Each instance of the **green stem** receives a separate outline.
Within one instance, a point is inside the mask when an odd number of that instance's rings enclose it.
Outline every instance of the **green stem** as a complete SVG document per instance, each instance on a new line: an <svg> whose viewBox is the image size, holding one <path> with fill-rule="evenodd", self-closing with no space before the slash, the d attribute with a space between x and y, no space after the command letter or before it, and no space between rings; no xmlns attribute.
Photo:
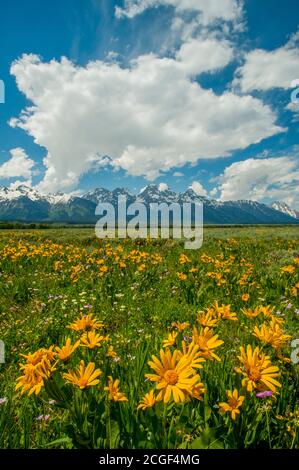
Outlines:
<svg viewBox="0 0 299 470"><path fill-rule="evenodd" d="M268 438L269 442L269 446L270 450L272 448L271 443L271 438L270 434L269 421L268 411L266 411L266 416L267 426Z"/></svg>
<svg viewBox="0 0 299 470"><path fill-rule="evenodd" d="M164 402L163 419L163 426L164 436L166 436L166 449L168 449L168 435L166 430L167 418L167 406Z"/></svg>

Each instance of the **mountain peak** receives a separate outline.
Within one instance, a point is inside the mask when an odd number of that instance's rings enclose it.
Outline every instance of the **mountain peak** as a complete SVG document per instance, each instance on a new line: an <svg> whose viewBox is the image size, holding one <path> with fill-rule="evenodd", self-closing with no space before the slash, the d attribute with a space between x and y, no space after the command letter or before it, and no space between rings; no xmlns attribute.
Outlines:
<svg viewBox="0 0 299 470"><path fill-rule="evenodd" d="M129 190L128 188L123 188L117 187L119 188L116 188L111 192L115 195L128 195L128 196L132 197L133 195Z"/></svg>
<svg viewBox="0 0 299 470"><path fill-rule="evenodd" d="M153 183L149 184L144 187L140 190L139 194L142 194L146 192L153 191L160 192L159 189L158 185Z"/></svg>
<svg viewBox="0 0 299 470"><path fill-rule="evenodd" d="M205 196L201 196L196 193L193 188L188 188L183 194L182 192L180 199L184 201L184 202L195 201L203 201L201 202L213 201L211 200Z"/></svg>
<svg viewBox="0 0 299 470"><path fill-rule="evenodd" d="M165 203L169 203L178 202L179 195L175 192L167 188L160 190L158 185L154 184L149 184L140 191L137 197L137 201L147 203L152 202Z"/></svg>
<svg viewBox="0 0 299 470"><path fill-rule="evenodd" d="M276 201L268 206L280 212L288 215L297 219L299 219L299 212L294 209L293 209L286 203L282 201Z"/></svg>

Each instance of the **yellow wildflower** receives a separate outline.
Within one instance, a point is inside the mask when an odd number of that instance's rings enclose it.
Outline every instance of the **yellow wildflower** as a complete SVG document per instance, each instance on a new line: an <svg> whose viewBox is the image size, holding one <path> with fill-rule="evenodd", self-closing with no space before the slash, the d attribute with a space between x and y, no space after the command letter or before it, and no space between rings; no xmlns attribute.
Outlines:
<svg viewBox="0 0 299 470"><path fill-rule="evenodd" d="M203 398L204 393L206 393L206 390L204 386L201 382L199 382L192 387L190 395L191 395L191 397L201 401Z"/></svg>
<svg viewBox="0 0 299 470"><path fill-rule="evenodd" d="M216 326L219 320L219 317L215 318L215 314L214 310L210 309L208 309L206 313L202 312L198 312L197 319L197 321L201 326L206 327L212 328Z"/></svg>
<svg viewBox="0 0 299 470"><path fill-rule="evenodd" d="M263 389L270 390L275 393L277 387L281 387L281 385L276 379L279 375L279 371L278 367L271 364L270 358L262 353L259 347L256 347L253 352L251 345L247 345L246 351L244 347L240 347L241 354L238 358L243 367L235 369L245 377L242 381L242 386L247 388L247 391L251 392L256 388L263 391Z"/></svg>
<svg viewBox="0 0 299 470"><path fill-rule="evenodd" d="M128 400L124 393L120 392L119 390L119 386L120 382L119 379L113 380L112 376L108 376L108 386L104 387L104 390L108 392L108 396L110 400L117 402L123 402L128 401Z"/></svg>
<svg viewBox="0 0 299 470"><path fill-rule="evenodd" d="M113 346L111 345L108 347L107 356L114 359L118 357L117 353L114 350Z"/></svg>
<svg viewBox="0 0 299 470"><path fill-rule="evenodd" d="M243 403L245 398L244 396L240 396L238 390L234 388L234 391L227 390L227 394L228 402L223 402L219 403L220 412L224 413L226 412L230 412L231 414L231 418L235 421L237 416L240 412L239 408L241 407Z"/></svg>
<svg viewBox="0 0 299 470"><path fill-rule="evenodd" d="M48 379L56 369L55 364L51 363L54 359L53 346L48 349L42 348L38 350L33 354L21 355L26 358L26 363L20 365L20 369L23 371L23 375L17 379L16 389L21 388L21 394L28 392L28 395L34 394L38 395L44 385L44 380Z"/></svg>
<svg viewBox="0 0 299 470"><path fill-rule="evenodd" d="M138 409L144 410L153 407L156 403L157 401L154 392L153 388L151 391L146 394L145 394L137 408Z"/></svg>
<svg viewBox="0 0 299 470"><path fill-rule="evenodd" d="M177 332L173 332L169 334L166 340L163 341L163 347L167 347L175 345L176 339L176 338L178 335L178 333Z"/></svg>
<svg viewBox="0 0 299 470"><path fill-rule="evenodd" d="M71 338L67 338L65 345L64 345L60 348L61 347L56 347L56 355L60 360L64 361L68 360L75 350L76 350L80 343L80 341L77 341L73 346L71 343Z"/></svg>
<svg viewBox="0 0 299 470"><path fill-rule="evenodd" d="M75 331L90 330L95 330L104 327L104 323L100 321L93 317L93 314L83 315L82 313L81 317L67 327L68 328Z"/></svg>
<svg viewBox="0 0 299 470"><path fill-rule="evenodd" d="M237 315L236 313L231 311L231 305L226 305L222 304L220 307L217 301L215 301L212 307L219 318L224 319L236 321L239 319L237 319Z"/></svg>
<svg viewBox="0 0 299 470"><path fill-rule="evenodd" d="M200 352L203 357L212 361L216 359L218 362L222 360L215 354L214 350L220 346L224 343L223 341L218 339L218 334L214 335L212 331L208 328L202 328L199 334L196 327L194 327L193 334L193 340L192 338L193 343L199 347Z"/></svg>
<svg viewBox="0 0 299 470"><path fill-rule="evenodd" d="M284 266L281 268L281 272L284 273L292 274L294 273L296 268L292 265L287 265L289 266Z"/></svg>
<svg viewBox="0 0 299 470"><path fill-rule="evenodd" d="M85 363L81 359L79 367L76 371L71 371L63 374L63 378L68 382L80 388L81 389L85 389L86 387L93 386L97 385L99 382L98 378L103 372L99 369L95 369L95 363L90 363L85 367Z"/></svg>
<svg viewBox="0 0 299 470"><path fill-rule="evenodd" d="M247 302L249 300L250 296L248 293L244 293L242 296L242 301Z"/></svg>
<svg viewBox="0 0 299 470"><path fill-rule="evenodd" d="M163 399L164 403L168 403L172 398L177 403L186 401L188 395L192 394L193 386L199 381L199 376L195 372L190 365L190 360L184 355L178 354L180 353L176 350L172 355L169 349L165 351L161 348L160 353L160 361L156 356L152 356L152 360L148 362L150 366L157 374L146 374L146 376L150 381L157 382L157 389L160 391L157 397L158 401Z"/></svg>
<svg viewBox="0 0 299 470"><path fill-rule="evenodd" d="M291 339L291 336L284 333L280 326L280 323L275 320L271 321L269 325L264 324L259 328L255 326L253 334L260 340L266 343L271 345L274 349L279 349L287 342Z"/></svg>
<svg viewBox="0 0 299 470"><path fill-rule="evenodd" d="M102 342L105 341L109 340L109 336L103 336L98 334L94 331L86 331L82 336L80 340L82 345L89 348L89 349L93 349L97 347L101 346Z"/></svg>
<svg viewBox="0 0 299 470"><path fill-rule="evenodd" d="M190 325L190 323L188 322L174 322L173 321L172 326L176 328L181 332L188 328Z"/></svg>
<svg viewBox="0 0 299 470"><path fill-rule="evenodd" d="M38 373L33 365L28 364L24 371L23 375L17 379L17 384L15 388L17 389L21 388L21 394L28 392L28 395L34 394L38 395L44 385L44 381L42 376Z"/></svg>
<svg viewBox="0 0 299 470"><path fill-rule="evenodd" d="M179 259L179 263L182 265L186 264L191 263L191 259L186 255L185 254L181 254Z"/></svg>

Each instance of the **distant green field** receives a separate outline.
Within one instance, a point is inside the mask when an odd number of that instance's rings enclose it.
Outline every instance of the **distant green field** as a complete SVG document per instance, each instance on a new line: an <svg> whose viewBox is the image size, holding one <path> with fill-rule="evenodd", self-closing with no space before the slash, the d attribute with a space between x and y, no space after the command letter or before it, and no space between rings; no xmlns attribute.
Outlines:
<svg viewBox="0 0 299 470"><path fill-rule="evenodd" d="M0 337L5 347L5 363L0 364L0 448L256 448L298 448L299 407L298 402L299 368L293 341L299 338L299 227L291 226L205 227L203 246L198 250L185 250L183 242L168 240L98 240L92 228L61 228L0 230ZM248 345L255 351L253 358ZM65 343L70 338L71 347Z"/></svg>

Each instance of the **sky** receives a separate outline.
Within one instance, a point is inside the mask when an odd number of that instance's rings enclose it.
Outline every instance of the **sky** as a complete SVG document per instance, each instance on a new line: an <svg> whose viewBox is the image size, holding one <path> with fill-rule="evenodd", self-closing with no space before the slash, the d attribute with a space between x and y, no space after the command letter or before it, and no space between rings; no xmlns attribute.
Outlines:
<svg viewBox="0 0 299 470"><path fill-rule="evenodd" d="M39 2L35 0L1 0L0 55L0 186L15 187L20 184L32 186L44 193L65 192L83 192L96 187L126 187L135 193L149 183L157 183L161 190L168 188L181 192L192 186L196 193L221 200L250 199L268 203L280 200L299 210L299 3L292 0L244 0L55 0Z"/></svg>

